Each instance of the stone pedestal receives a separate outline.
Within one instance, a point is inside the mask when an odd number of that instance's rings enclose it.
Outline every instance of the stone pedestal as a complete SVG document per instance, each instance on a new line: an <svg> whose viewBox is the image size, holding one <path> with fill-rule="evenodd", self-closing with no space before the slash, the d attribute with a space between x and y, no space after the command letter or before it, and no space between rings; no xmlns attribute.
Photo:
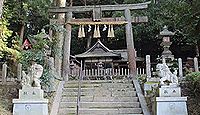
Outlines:
<svg viewBox="0 0 200 115"><path fill-rule="evenodd" d="M161 88L159 88L159 96L162 97L181 97L181 88L179 87L165 86L161 86Z"/></svg>
<svg viewBox="0 0 200 115"><path fill-rule="evenodd" d="M187 110L187 104L186 106L187 97L156 97L157 107L157 115L188 115Z"/></svg>
<svg viewBox="0 0 200 115"><path fill-rule="evenodd" d="M27 87L23 87L22 90L19 91L19 99L13 99L13 105L14 103L13 111L13 115L48 115L48 99L44 99L43 96L43 90L37 87L33 87L25 86Z"/></svg>
<svg viewBox="0 0 200 115"><path fill-rule="evenodd" d="M173 85L167 86L161 86L161 88L159 88L159 96L161 97L156 97L157 108L156 111L157 109L157 114L155 115L188 115L187 110L187 104L186 106L187 97L181 97L181 88L177 86L172 84Z"/></svg>

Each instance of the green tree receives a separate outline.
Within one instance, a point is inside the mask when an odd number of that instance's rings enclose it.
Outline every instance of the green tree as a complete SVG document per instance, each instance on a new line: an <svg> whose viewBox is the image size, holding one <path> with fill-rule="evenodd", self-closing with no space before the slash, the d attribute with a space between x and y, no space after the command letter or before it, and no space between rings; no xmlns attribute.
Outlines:
<svg viewBox="0 0 200 115"><path fill-rule="evenodd" d="M51 1L49 0L6 0L4 4L5 8L6 8L10 15L7 19L8 19L10 24L9 28L13 31L18 33L23 40L24 36L26 39L28 35L34 35L41 31L42 28L49 23L48 9L51 3Z"/></svg>
<svg viewBox="0 0 200 115"><path fill-rule="evenodd" d="M1 18L0 21L0 58L8 58L14 60L19 59L20 55L19 48L17 44L16 45L17 41L11 41L14 42L12 46L13 47L8 47L8 38L12 35L12 31L7 28L8 24L9 25L6 19L5 18Z"/></svg>

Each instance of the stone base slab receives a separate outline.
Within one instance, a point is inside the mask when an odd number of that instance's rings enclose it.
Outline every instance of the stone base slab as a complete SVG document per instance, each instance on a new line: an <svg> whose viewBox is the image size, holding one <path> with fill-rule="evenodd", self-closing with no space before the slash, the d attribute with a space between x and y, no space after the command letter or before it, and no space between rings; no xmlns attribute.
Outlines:
<svg viewBox="0 0 200 115"><path fill-rule="evenodd" d="M33 87L25 86L21 89L23 90L19 90L19 99L13 99L13 105L14 103L13 110L13 115L48 115L48 99L44 99L43 95L43 93L44 95L43 90L38 87Z"/></svg>
<svg viewBox="0 0 200 115"><path fill-rule="evenodd" d="M155 115L188 115L186 101L187 101L187 97L156 97L157 107L157 114Z"/></svg>
<svg viewBox="0 0 200 115"><path fill-rule="evenodd" d="M39 100L25 100L17 99L13 99L14 106L13 109L13 115L48 115L48 101L47 99Z"/></svg>

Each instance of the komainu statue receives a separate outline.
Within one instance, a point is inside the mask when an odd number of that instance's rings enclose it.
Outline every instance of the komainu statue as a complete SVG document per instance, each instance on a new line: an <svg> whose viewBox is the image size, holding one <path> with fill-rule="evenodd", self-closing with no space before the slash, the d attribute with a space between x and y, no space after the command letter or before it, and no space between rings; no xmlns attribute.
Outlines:
<svg viewBox="0 0 200 115"><path fill-rule="evenodd" d="M162 63L164 64L158 64L156 65L157 75L161 78L160 81L161 85L167 85L167 82L170 83L179 85L178 84L178 80L177 75L171 72L169 68L166 64L167 63Z"/></svg>
<svg viewBox="0 0 200 115"><path fill-rule="evenodd" d="M41 75L42 77L43 71L43 67L40 65L34 62L32 62L32 64L30 68L29 69L28 74L26 74L23 70L22 73L22 85L25 86L40 87L41 87L40 82L41 82L40 79Z"/></svg>

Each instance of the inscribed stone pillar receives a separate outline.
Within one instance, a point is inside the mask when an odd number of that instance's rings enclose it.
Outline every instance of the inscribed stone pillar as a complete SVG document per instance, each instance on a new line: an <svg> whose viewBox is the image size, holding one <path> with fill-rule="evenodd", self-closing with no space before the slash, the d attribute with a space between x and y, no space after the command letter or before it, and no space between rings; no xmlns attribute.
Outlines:
<svg viewBox="0 0 200 115"><path fill-rule="evenodd" d="M195 57L194 60L194 66L195 72L198 72L199 71L198 62L198 58Z"/></svg>
<svg viewBox="0 0 200 115"><path fill-rule="evenodd" d="M147 80L148 82L151 77L151 68L150 55L146 55L146 70Z"/></svg>
<svg viewBox="0 0 200 115"><path fill-rule="evenodd" d="M18 81L21 81L22 75L22 64L20 62L17 67L17 75Z"/></svg>
<svg viewBox="0 0 200 115"><path fill-rule="evenodd" d="M178 58L178 62L179 72L179 76L181 80L183 77L183 72L182 63L182 59L180 58Z"/></svg>
<svg viewBox="0 0 200 115"><path fill-rule="evenodd" d="M135 79L136 71L136 60L135 55L134 42L133 38L132 25L131 21L132 21L131 13L129 9L126 9L125 12L125 16L126 20L128 23L126 25L126 38L127 48L128 58L130 73L131 77L134 77Z"/></svg>
<svg viewBox="0 0 200 115"><path fill-rule="evenodd" d="M7 64L4 63L2 69L2 81L4 85L6 83L7 71Z"/></svg>
<svg viewBox="0 0 200 115"><path fill-rule="evenodd" d="M63 76L65 81L68 81L68 76L70 72L70 51L71 37L71 26L70 24L66 24L66 31L64 41L63 57L63 65L62 76ZM68 12L67 15L67 22L69 22L72 18L72 12Z"/></svg>

